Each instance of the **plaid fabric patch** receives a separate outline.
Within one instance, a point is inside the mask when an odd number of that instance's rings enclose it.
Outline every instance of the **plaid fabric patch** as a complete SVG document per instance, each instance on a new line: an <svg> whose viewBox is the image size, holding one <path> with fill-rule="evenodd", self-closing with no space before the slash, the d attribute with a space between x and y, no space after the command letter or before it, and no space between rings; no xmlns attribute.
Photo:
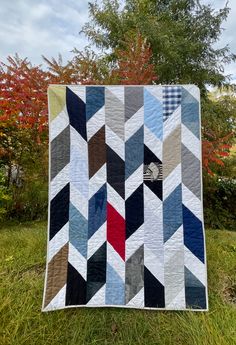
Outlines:
<svg viewBox="0 0 236 345"><path fill-rule="evenodd" d="M164 87L163 88L163 120L165 121L177 108L180 104L181 102L181 87L177 86L166 86Z"/></svg>

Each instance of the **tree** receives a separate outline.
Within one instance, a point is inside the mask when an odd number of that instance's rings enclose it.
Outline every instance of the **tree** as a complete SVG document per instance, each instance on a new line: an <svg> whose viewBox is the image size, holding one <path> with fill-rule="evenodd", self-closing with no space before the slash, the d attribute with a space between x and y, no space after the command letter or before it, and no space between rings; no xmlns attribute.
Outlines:
<svg viewBox="0 0 236 345"><path fill-rule="evenodd" d="M50 75L39 67L41 66L32 66L30 62L26 59L22 59L17 55L14 57L7 57L8 65L0 61L0 107L1 111L0 118L0 122L9 121L20 130L26 128L31 130L35 140L39 140L40 138L39 133L42 133L47 127L47 93L46 95L47 86L50 81Z"/></svg>
<svg viewBox="0 0 236 345"><path fill-rule="evenodd" d="M133 33L132 35L125 37L125 50L119 49L116 51L117 59L117 68L113 70L112 75L117 80L122 84L134 85L151 84L159 78L155 74L155 67L151 60L153 55L149 44L142 37L140 33Z"/></svg>
<svg viewBox="0 0 236 345"><path fill-rule="evenodd" d="M222 91L217 93L222 96L215 98L210 95L209 99L204 99L202 103L202 144L203 166L204 170L212 176L217 171L219 166L224 166L225 158L229 156L231 147L235 142L236 116L236 99L234 95L230 94L222 94Z"/></svg>
<svg viewBox="0 0 236 345"><path fill-rule="evenodd" d="M111 60L109 54L96 54L90 47L86 47L83 52L75 48L73 51L74 55L72 59L65 64L63 64L61 55L58 60L54 59L50 60L45 57L43 57L48 66L48 69L51 76L55 83L91 85L104 84L151 84L158 79L155 73L155 67L152 61L153 54L149 44L143 38L140 33L132 32L124 37L124 49L118 49L115 51L117 58L115 62Z"/></svg>
<svg viewBox="0 0 236 345"><path fill-rule="evenodd" d="M125 41L124 37L130 32L138 30L150 45L153 53L153 62L155 65L155 72L159 77L158 81L165 84L174 83L196 83L202 90L206 91L206 84L217 85L221 85L228 80L223 74L223 64L228 63L235 60L235 55L231 54L228 46L218 49L214 45L219 39L222 29L221 27L222 23L227 17L229 10L227 4L223 9L216 11L209 5L201 5L197 0L126 0L124 7L121 0L103 0L89 3L89 11L90 21L84 25L82 30L91 42L101 49L106 49L110 51L109 55L111 60L117 61L117 49L125 49Z"/></svg>
<svg viewBox="0 0 236 345"><path fill-rule="evenodd" d="M13 164L18 165L24 155L28 152L30 153L29 157L33 158L33 152L37 156L39 147L47 142L47 127L48 123L47 104L47 87L50 81L50 77L49 73L44 71L38 66L32 66L30 62L26 59L22 59L17 55L14 57L8 57L7 64L0 62L0 135L1 139L0 148L0 159L8 168L10 177Z"/></svg>
<svg viewBox="0 0 236 345"><path fill-rule="evenodd" d="M86 47L83 51L74 48L73 52L74 54L73 58L64 65L60 54L58 60L54 59L50 60L43 56L44 61L47 63L49 72L54 83L61 84L71 84L94 85L98 84L105 83L109 80L110 72L110 68L109 63L106 58L106 56L96 54L90 47Z"/></svg>
<svg viewBox="0 0 236 345"><path fill-rule="evenodd" d="M0 146L0 157L1 163L8 169L8 185L9 185L13 167L19 168L24 162L35 162L37 158L46 148L48 136L47 132L48 124L47 101L47 86L52 80L51 75L47 72L42 70L41 66L33 66L26 58L22 59L17 55L7 59L7 63L0 62L0 135L1 139Z"/></svg>
<svg viewBox="0 0 236 345"><path fill-rule="evenodd" d="M47 175L47 147L48 137L47 86L51 81L49 73L45 71L39 66L34 66L26 59L22 59L17 55L14 57L8 57L7 63L0 62L0 165L0 175L6 178L5 184L8 189L8 195L11 195L12 204L11 208L13 213L24 214L26 209L32 210L32 206L36 201L39 195L46 191ZM35 190L35 185L39 185L38 189L31 200L24 199L25 192L30 193ZM39 212L43 203L42 200L36 204L35 210Z"/></svg>
<svg viewBox="0 0 236 345"><path fill-rule="evenodd" d="M47 58L44 56L42 56L44 61L47 65L48 74L49 74L51 82L57 84L73 84L77 82L77 79L75 71L71 62L72 61L68 61L68 62L64 64L63 61L62 56L63 55L59 54L58 59L52 58L51 60Z"/></svg>

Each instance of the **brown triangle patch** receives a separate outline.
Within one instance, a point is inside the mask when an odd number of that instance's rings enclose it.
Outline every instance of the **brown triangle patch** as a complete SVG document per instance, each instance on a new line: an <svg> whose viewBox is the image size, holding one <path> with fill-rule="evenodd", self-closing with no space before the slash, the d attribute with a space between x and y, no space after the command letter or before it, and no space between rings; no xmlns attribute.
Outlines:
<svg viewBox="0 0 236 345"><path fill-rule="evenodd" d="M67 275L68 255L68 249L69 245L68 243L64 245L52 259L48 264L47 279L46 291L45 298L44 307L46 307L62 288L66 283L67 279Z"/></svg>

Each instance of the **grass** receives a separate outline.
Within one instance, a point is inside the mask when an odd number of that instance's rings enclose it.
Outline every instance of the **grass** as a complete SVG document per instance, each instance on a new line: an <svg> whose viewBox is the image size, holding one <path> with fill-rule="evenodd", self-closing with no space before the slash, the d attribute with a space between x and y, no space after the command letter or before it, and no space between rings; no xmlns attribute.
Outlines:
<svg viewBox="0 0 236 345"><path fill-rule="evenodd" d="M170 312L131 310L110 308L92 309L70 309L41 314L42 295L45 265L46 239L46 224L42 222L7 225L0 230L0 277L1 281L0 290L0 345L35 345L48 345L63 344L78 345L106 345L110 344L123 345L165 345L170 344L179 345L231 345L236 344L236 254L236 232L207 230L208 275L209 289L209 312Z"/></svg>

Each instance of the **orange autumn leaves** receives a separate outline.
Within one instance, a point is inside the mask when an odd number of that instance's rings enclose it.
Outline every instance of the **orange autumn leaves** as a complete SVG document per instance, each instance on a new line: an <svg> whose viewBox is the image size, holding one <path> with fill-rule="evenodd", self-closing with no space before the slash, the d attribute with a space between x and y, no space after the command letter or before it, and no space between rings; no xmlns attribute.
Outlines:
<svg viewBox="0 0 236 345"><path fill-rule="evenodd" d="M45 130L47 125L47 98L46 91L50 78L49 74L41 69L40 66L32 66L26 59L22 60L17 55L14 57L8 57L8 61L5 65L2 61L0 64L0 121L10 124L23 129L30 129L35 128L38 132Z"/></svg>

